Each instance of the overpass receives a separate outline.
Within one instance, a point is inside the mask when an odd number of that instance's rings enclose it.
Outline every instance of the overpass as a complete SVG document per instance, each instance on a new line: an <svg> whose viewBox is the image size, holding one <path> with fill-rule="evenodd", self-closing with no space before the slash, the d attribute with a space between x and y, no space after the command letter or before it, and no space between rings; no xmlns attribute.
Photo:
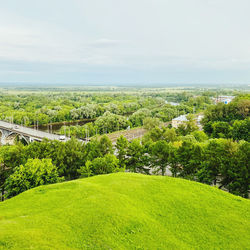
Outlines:
<svg viewBox="0 0 250 250"><path fill-rule="evenodd" d="M41 141L46 138L50 140L68 141L71 138L67 137L58 135L45 132L26 127L11 123L10 123L4 121L0 121L0 132L2 136L0 141L2 146L3 145L8 144L8 140L13 136L17 136L18 135L28 143L32 142L33 141Z"/></svg>

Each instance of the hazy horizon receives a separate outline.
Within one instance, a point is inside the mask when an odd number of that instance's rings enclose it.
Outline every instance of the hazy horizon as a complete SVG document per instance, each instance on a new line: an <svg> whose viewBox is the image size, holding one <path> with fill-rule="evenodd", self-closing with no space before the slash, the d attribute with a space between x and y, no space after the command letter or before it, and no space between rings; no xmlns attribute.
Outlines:
<svg viewBox="0 0 250 250"><path fill-rule="evenodd" d="M1 3L0 16L0 84L41 84L103 85L120 85L124 86L137 85L155 85L200 85L246 85L250 84L250 12L250 0L209 0L178 0L174 1L166 0L109 0L105 1L97 0L88 1L84 0L60 0L50 1L14 0Z"/></svg>

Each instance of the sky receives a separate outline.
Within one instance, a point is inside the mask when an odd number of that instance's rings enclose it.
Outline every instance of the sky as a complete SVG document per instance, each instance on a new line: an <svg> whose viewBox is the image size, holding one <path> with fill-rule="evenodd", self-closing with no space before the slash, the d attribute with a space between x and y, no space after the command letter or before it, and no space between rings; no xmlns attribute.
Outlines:
<svg viewBox="0 0 250 250"><path fill-rule="evenodd" d="M35 83L39 84L44 83L125 84L137 83L144 84L191 83L232 83L239 84L250 83L250 0L244 0L90 0L44 0L40 1L28 0L7 0L0 3L0 82L4 83L19 82Z"/></svg>

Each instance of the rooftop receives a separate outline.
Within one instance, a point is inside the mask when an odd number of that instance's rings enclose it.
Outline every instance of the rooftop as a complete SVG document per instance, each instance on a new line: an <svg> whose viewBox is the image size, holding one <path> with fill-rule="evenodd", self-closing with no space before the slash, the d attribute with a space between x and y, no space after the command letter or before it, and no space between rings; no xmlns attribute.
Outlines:
<svg viewBox="0 0 250 250"><path fill-rule="evenodd" d="M175 118L172 120L183 121L188 121L187 117L185 116L187 115L182 115L180 116Z"/></svg>
<svg viewBox="0 0 250 250"><path fill-rule="evenodd" d="M171 102L165 101L166 104L169 104L173 106L177 106L181 104L175 102Z"/></svg>

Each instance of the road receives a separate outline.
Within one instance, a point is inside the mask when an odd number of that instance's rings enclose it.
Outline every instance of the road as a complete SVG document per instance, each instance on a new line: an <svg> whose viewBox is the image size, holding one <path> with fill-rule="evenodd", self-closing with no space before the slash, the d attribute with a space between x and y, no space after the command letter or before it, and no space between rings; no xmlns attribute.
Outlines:
<svg viewBox="0 0 250 250"><path fill-rule="evenodd" d="M2 121L0 121L0 129L4 129L12 132L16 134L20 134L24 136L30 137L35 139L42 140L45 138L49 139L50 140L61 140L62 137L60 135L52 134L45 132L22 126L6 122ZM69 137L65 137L65 140L62 141L66 141L70 139Z"/></svg>

